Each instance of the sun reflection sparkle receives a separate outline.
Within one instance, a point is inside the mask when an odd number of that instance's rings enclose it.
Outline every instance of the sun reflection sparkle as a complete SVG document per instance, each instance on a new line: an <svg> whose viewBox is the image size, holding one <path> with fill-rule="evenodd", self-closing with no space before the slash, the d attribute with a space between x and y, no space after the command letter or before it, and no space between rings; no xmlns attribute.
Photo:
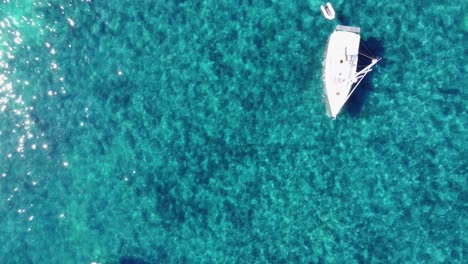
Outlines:
<svg viewBox="0 0 468 264"><path fill-rule="evenodd" d="M20 47L23 42L22 34L17 30L13 28L18 28L18 23L15 18L9 17L0 21L0 43L2 44L0 48L0 112L10 111L21 118L14 123L15 128L11 130L12 135L18 133L16 152L22 157L24 152L25 140L31 138L30 128L33 123L30 118L23 96L15 93L14 85L21 84L21 80L10 81L8 76L16 72L16 69L10 67L10 62L15 59L14 53L16 49ZM6 155L8 158L12 158L12 153L11 152ZM22 81L26 85L30 85L28 80ZM25 20L24 16L21 20Z"/></svg>
<svg viewBox="0 0 468 264"><path fill-rule="evenodd" d="M75 27L79 21L69 17L64 21L58 21L45 25L44 14L34 14L19 1L13 1L20 12L9 13L7 10L0 19L0 103L1 125L0 158L3 158L6 165L0 168L0 185L5 191L1 197L2 201L7 203L16 217L27 223L26 227L28 231L34 230L37 223L41 222L41 214L36 214L37 210L33 209L33 204L25 203L27 195L32 189L43 188L47 187L48 178L41 178L45 174L35 167L39 155L39 162L46 155L48 160L55 158L56 145L54 140L44 140L55 135L49 135L49 130L43 124L49 115L43 115L44 104L54 103L59 100L56 96L67 93L64 72L61 68L60 54L61 46L52 38L46 38L47 34L56 32L61 26L70 27ZM47 163L60 168L65 171L71 165L71 161L61 155L58 164L54 161ZM33 6L52 6L49 2L32 1ZM65 219L65 213L55 212L59 219ZM11 0L0 0L0 3L9 3ZM71 44L67 44L64 48L71 48ZM31 105L37 105L37 109Z"/></svg>

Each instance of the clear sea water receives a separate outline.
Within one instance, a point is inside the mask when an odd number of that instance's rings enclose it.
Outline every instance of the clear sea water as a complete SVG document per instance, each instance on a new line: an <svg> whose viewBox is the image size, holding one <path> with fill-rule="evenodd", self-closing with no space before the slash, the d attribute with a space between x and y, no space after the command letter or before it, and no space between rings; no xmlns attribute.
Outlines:
<svg viewBox="0 0 468 264"><path fill-rule="evenodd" d="M230 0L179 1L159 0L122 1L118 0L3 0L0 4L0 263L384 263L466 263L468 255L468 114L467 109L468 9L466 0L396 1L333 1L341 23L361 27L362 41L373 54L383 58L335 121L327 118L322 99L321 68L326 41L338 22L325 20L318 9L322 1Z"/></svg>

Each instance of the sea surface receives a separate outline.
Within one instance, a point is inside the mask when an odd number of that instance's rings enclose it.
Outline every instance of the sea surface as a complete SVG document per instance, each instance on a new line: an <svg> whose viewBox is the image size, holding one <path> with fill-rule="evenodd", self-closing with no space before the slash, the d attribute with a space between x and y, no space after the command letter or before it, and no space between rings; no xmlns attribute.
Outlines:
<svg viewBox="0 0 468 264"><path fill-rule="evenodd" d="M333 1L339 20L330 21L323 18L319 7L326 1L304 0L285 1L269 0L138 0L1 0L0 5L0 263L128 263L467 263L468 257L468 9L466 0ZM322 61L328 37L338 23L361 27L362 49L382 58L352 97L336 120L328 119L322 97Z"/></svg>

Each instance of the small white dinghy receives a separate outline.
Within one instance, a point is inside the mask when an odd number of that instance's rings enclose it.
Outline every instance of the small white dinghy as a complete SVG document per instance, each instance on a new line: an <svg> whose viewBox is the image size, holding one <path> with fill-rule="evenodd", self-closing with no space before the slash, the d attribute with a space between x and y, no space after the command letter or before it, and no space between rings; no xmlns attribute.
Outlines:
<svg viewBox="0 0 468 264"><path fill-rule="evenodd" d="M333 7L330 2L327 2L326 6L323 6L322 4L321 9L322 13L326 19L333 20L335 17L335 12Z"/></svg>
<svg viewBox="0 0 468 264"><path fill-rule="evenodd" d="M364 77L381 58L375 58L365 55L371 59L371 63L358 72L357 71L360 40L360 28L340 25L338 25L333 33L330 35L323 65L323 70L324 92L328 115L334 120L338 114Z"/></svg>

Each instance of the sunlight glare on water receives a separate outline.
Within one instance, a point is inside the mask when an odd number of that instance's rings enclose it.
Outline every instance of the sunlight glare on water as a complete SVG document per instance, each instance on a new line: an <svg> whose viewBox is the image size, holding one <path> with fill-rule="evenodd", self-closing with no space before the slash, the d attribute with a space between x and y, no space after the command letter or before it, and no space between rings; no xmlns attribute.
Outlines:
<svg viewBox="0 0 468 264"><path fill-rule="evenodd" d="M14 89L16 85L21 83L25 86L29 85L29 80L15 80L17 81L10 80L9 76L15 73L16 69L9 65L15 61L15 50L22 45L23 41L21 32L17 29L19 23L12 17L2 19L4 20L0 22L0 42L2 45L0 52L0 111L10 115L13 114L18 117L12 127L8 127L2 126L0 134L11 133L17 136L17 146L16 151L22 158L23 156L25 139L29 139L33 138L33 134L30 133L30 127L33 123L31 120L29 113L32 109L32 107L26 105L21 95L17 94ZM13 152L2 148L0 151L5 152L10 158Z"/></svg>
<svg viewBox="0 0 468 264"><path fill-rule="evenodd" d="M7 1L2 1L11 7L7 13L8 15L0 20L0 111L11 117L8 124L2 124L0 133L11 142L13 137L17 143L15 149L10 149L3 146L0 149L0 155L6 155L10 158L17 153L23 159L26 144L32 152L38 149L46 150L48 145L46 141L47 135L39 129L32 129L38 119L34 117L34 105L44 101L44 97L52 97L66 93L63 83L65 78L60 73L60 65L54 60L58 50L49 42L44 40L45 31L55 32L54 26L42 25L44 15L33 11L34 7L50 8L52 4L39 1L23 1L19 3L11 3ZM28 69L42 75L46 72L54 77L53 83L49 83L46 87L39 84L37 79L29 79L32 75L16 75L17 68ZM46 49L48 53L38 53L32 51L38 49L38 45L40 50ZM15 57L17 53L22 55L19 60ZM75 23L70 18L67 23ZM46 89L45 94L42 89Z"/></svg>
<svg viewBox="0 0 468 264"><path fill-rule="evenodd" d="M0 18L0 162L0 200L7 208L11 208L15 214L8 216L11 222L16 224L10 228L15 231L18 235L23 232L33 232L44 219L40 212L40 200L33 194L43 191L47 191L48 179L40 172L48 166L46 161L51 159L51 145L47 130L37 124L42 120L35 112L37 107L42 103L48 103L47 99L56 96L59 90L64 95L63 76L58 76L60 72L60 67L53 57L56 53L54 47L44 40L44 28L41 24L43 16L34 14L31 7L43 3L26 1L12 3L3 0L4 16ZM56 77L61 88L53 89L52 84L44 86L34 74L28 73L30 70L37 73L46 71ZM46 88L50 93L44 92ZM42 164L42 168L36 164Z"/></svg>

